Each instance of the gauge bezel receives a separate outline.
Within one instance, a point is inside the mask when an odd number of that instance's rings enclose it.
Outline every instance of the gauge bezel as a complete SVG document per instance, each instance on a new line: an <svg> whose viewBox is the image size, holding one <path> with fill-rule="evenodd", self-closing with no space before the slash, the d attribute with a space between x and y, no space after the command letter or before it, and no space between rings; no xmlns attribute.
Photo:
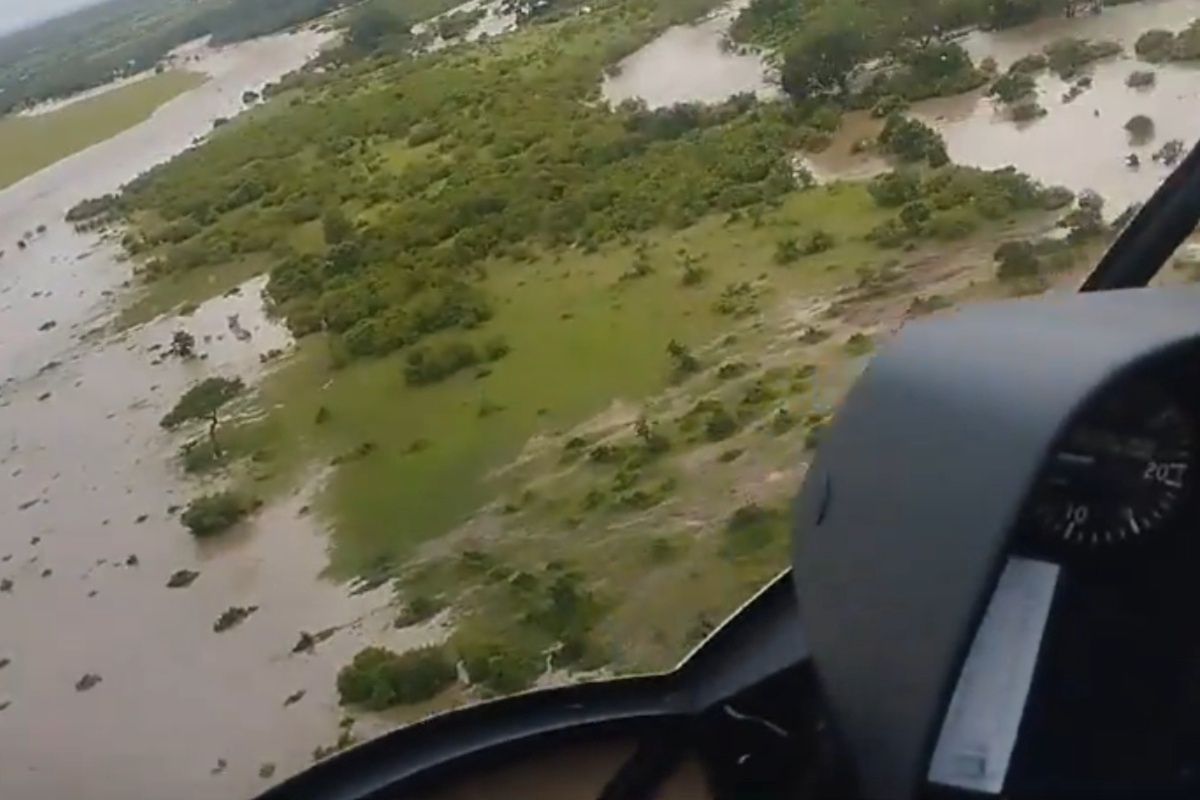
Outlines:
<svg viewBox="0 0 1200 800"><path fill-rule="evenodd" d="M1199 511L1200 489L1200 381L1186 367L1195 359L1195 351L1188 348L1190 352L1160 359L1135 371L1117 377L1082 404L1062 430L1047 453L1027 496L1021 515L1015 550L1024 554L1061 562L1122 564L1141 554L1166 553L1188 539L1188 521ZM1097 407L1111 398L1114 393L1147 390L1164 393L1185 415L1193 433L1189 448L1190 468L1176 499L1161 521L1138 535L1115 540L1094 542L1080 538L1067 540L1058 532L1050 530L1039 514L1041 505L1045 502L1044 487L1054 468L1051 460Z"/></svg>

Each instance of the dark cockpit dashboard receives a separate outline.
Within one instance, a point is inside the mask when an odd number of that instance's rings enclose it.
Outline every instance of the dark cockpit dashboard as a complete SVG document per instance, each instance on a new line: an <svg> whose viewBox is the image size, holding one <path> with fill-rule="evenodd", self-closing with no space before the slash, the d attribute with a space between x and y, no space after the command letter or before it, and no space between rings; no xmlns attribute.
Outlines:
<svg viewBox="0 0 1200 800"><path fill-rule="evenodd" d="M1195 622L1200 605L1200 449L1200 348L1189 343L1117 377L1084 404L1050 451L1019 520L1013 555L1046 564L1056 575L1046 625L1005 787L1010 796L1076 798L1197 796L1200 791L1200 629Z"/></svg>

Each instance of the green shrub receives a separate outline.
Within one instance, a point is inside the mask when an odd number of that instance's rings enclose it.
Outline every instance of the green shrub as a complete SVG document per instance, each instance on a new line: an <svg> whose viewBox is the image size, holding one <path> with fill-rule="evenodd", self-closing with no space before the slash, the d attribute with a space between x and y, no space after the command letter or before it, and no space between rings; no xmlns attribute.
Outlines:
<svg viewBox="0 0 1200 800"><path fill-rule="evenodd" d="M844 346L844 348L849 355L856 356L864 355L872 351L874 345L871 337L858 331L850 336Z"/></svg>
<svg viewBox="0 0 1200 800"><path fill-rule="evenodd" d="M394 706L412 704L432 699L457 681L455 666L442 647L429 647L399 654L382 647L369 647L360 651L351 663L340 670L337 677L337 686L341 704L362 705L371 710L383 710Z"/></svg>
<svg viewBox="0 0 1200 800"><path fill-rule="evenodd" d="M405 374L406 382L410 385L425 385L441 381L464 369L474 366L482 362L493 362L503 358L511 351L503 337L497 337L486 342L480 350L468 342L457 340L446 342L439 347L425 346L416 347L409 352L406 358Z"/></svg>
<svg viewBox="0 0 1200 800"><path fill-rule="evenodd" d="M1146 115L1139 114L1133 116L1125 123L1124 128L1134 142L1145 141L1153 137L1156 127L1153 119Z"/></svg>
<svg viewBox="0 0 1200 800"><path fill-rule="evenodd" d="M786 530L786 515L780 511L764 508L753 503L738 507L726 523L721 551L725 557L736 558L754 553L769 544Z"/></svg>
<svg viewBox="0 0 1200 800"><path fill-rule="evenodd" d="M427 621L432 618L445 607L445 602L422 594L418 594L412 597L406 604L403 610L394 622L394 627L401 628L419 624Z"/></svg>
<svg viewBox="0 0 1200 800"><path fill-rule="evenodd" d="M1120 54L1123 50L1119 43L1108 41L1093 42L1069 37L1065 37L1048 44L1044 50L1050 69L1065 79L1073 78L1082 66L1090 62Z"/></svg>
<svg viewBox="0 0 1200 800"><path fill-rule="evenodd" d="M744 450L740 448L731 448L720 453L717 460L721 463L730 463L738 459L743 454Z"/></svg>
<svg viewBox="0 0 1200 800"><path fill-rule="evenodd" d="M202 474L227 463L228 452L221 450L216 450L209 439L196 439L185 443L180 449L180 460L185 472L189 474Z"/></svg>
<svg viewBox="0 0 1200 800"><path fill-rule="evenodd" d="M720 441L733 435L738 429L737 421L723 406L719 405L710 412L705 424L705 436L710 441Z"/></svg>
<svg viewBox="0 0 1200 800"><path fill-rule="evenodd" d="M934 214L926 224L926 232L932 237L947 241L961 239L969 236L977 230L979 223L977 216L966 209L952 209Z"/></svg>
<svg viewBox="0 0 1200 800"><path fill-rule="evenodd" d="M1008 281L1032 276L1037 274L1039 267L1039 259L1033 244L1028 241L1021 240L1004 242L994 252L994 259L997 263L997 278Z"/></svg>
<svg viewBox="0 0 1200 800"><path fill-rule="evenodd" d="M1039 72L1047 68L1048 64L1048 59L1043 53L1034 53L1023 57L1014 62L1009 68L1008 72L1011 74L1030 74Z"/></svg>
<svg viewBox="0 0 1200 800"><path fill-rule="evenodd" d="M1147 88L1155 85L1157 78L1156 73L1151 70L1137 70L1129 74L1126 80L1126 86L1133 88Z"/></svg>
<svg viewBox="0 0 1200 800"><path fill-rule="evenodd" d="M1074 193L1068 188L1061 186L1053 186L1044 190L1042 196L1042 208L1049 210L1057 210L1071 204L1075 198Z"/></svg>
<svg viewBox="0 0 1200 800"><path fill-rule="evenodd" d="M826 231L821 229L816 229L805 236L801 244L801 250L804 255L813 255L825 252L832 248L836 243L834 237Z"/></svg>
<svg viewBox="0 0 1200 800"><path fill-rule="evenodd" d="M1036 85L1034 80L1028 73L1011 71L999 79L988 89L988 95L1005 104L1013 104L1035 93Z"/></svg>
<svg viewBox="0 0 1200 800"><path fill-rule="evenodd" d="M775 399L776 394L768 382L760 379L755 381L746 389L740 402L743 405L751 406L758 405Z"/></svg>
<svg viewBox="0 0 1200 800"><path fill-rule="evenodd" d="M727 380L735 378L745 373L748 368L745 363L738 361L733 361L722 364L717 371L717 377L722 380Z"/></svg>
<svg viewBox="0 0 1200 800"><path fill-rule="evenodd" d="M908 162L927 161L933 167L943 166L949 162L944 140L938 132L921 121L908 118L900 114L889 115L883 131L879 135L878 141L884 152L894 155L901 161Z"/></svg>
<svg viewBox="0 0 1200 800"><path fill-rule="evenodd" d="M776 264L783 265L791 264L800 258L801 254L801 249L796 237L786 237L777 241L773 258Z"/></svg>
<svg viewBox="0 0 1200 800"><path fill-rule="evenodd" d="M1012 120L1016 122L1027 122L1044 116L1048 113L1040 104L1033 100L1017 103L1011 108L1010 113Z"/></svg>
<svg viewBox="0 0 1200 800"><path fill-rule="evenodd" d="M920 193L920 181L914 172L903 170L895 170L872 179L868 186L868 190L877 205L886 208L897 208L918 197Z"/></svg>
<svg viewBox="0 0 1200 800"><path fill-rule="evenodd" d="M701 367L699 360L694 356L689 348L673 338L668 344L667 351L673 365L674 377L678 380L699 371Z"/></svg>
<svg viewBox="0 0 1200 800"><path fill-rule="evenodd" d="M1142 59L1155 63L1169 60L1172 56L1176 36L1171 31L1160 29L1152 29L1140 35L1135 44L1135 52Z"/></svg>
<svg viewBox="0 0 1200 800"><path fill-rule="evenodd" d="M889 219L873 228L867 235L867 239L883 248L893 248L901 246L911 237L912 233L908 228L897 219Z"/></svg>
<svg viewBox="0 0 1200 800"><path fill-rule="evenodd" d="M793 429L799 421L786 409L780 408L771 419L771 431L776 435L781 435Z"/></svg>
<svg viewBox="0 0 1200 800"><path fill-rule="evenodd" d="M410 129L408 140L409 145L414 147L431 142L441 137L444 132L438 124L434 122L423 122L415 125Z"/></svg>
<svg viewBox="0 0 1200 800"><path fill-rule="evenodd" d="M932 215L932 211L926 203L920 200L916 200L905 205L900 211L899 220L908 230L915 234L923 232L926 223Z"/></svg>
<svg viewBox="0 0 1200 800"><path fill-rule="evenodd" d="M939 294L933 294L928 296L916 296L910 303L907 313L910 316L921 316L951 307L953 305L951 301L945 297Z"/></svg>
<svg viewBox="0 0 1200 800"><path fill-rule="evenodd" d="M871 110L871 117L878 119L883 119L895 114L907 110L909 104L905 98L895 95L885 95L878 100L873 106Z"/></svg>
<svg viewBox="0 0 1200 800"><path fill-rule="evenodd" d="M203 496L193 499L181 515L181 522L197 537L211 536L225 531L246 516L253 509L253 503L241 494L233 491L224 491L217 493Z"/></svg>
<svg viewBox="0 0 1200 800"><path fill-rule="evenodd" d="M506 695L525 690L533 684L543 671L544 659L540 652L519 650L515 645L509 645L496 641L461 643L455 642L467 674L473 684L481 687L488 693L495 695Z"/></svg>

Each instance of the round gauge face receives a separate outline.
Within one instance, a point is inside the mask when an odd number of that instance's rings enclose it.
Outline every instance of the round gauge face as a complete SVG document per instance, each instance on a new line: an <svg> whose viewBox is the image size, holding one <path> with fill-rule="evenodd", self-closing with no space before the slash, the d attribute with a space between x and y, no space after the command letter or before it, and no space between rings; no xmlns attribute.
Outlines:
<svg viewBox="0 0 1200 800"><path fill-rule="evenodd" d="M1104 397L1077 420L1056 447L1034 498L1033 516L1042 533L1064 544L1103 547L1145 538L1160 530L1173 517L1192 487L1195 464L1196 426L1187 408L1165 391L1149 384L1121 388Z"/></svg>

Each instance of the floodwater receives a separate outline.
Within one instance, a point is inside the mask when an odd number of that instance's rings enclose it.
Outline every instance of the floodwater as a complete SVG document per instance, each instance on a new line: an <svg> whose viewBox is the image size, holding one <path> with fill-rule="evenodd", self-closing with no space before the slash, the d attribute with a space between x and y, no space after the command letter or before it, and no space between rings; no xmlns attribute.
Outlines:
<svg viewBox="0 0 1200 800"><path fill-rule="evenodd" d="M614 105L629 99L641 99L652 109L686 102L717 103L739 93L753 93L761 99L776 97L780 93L770 69L761 54L751 51L739 52L727 45L726 35L734 20L750 0L733 0L699 23L671 27L656 39L621 61L603 81L602 92L606 100Z"/></svg>
<svg viewBox="0 0 1200 800"><path fill-rule="evenodd" d="M188 65L211 74L210 82L167 103L144 123L0 191L0 331L0 580L13 581L10 591L0 591L0 759L0 796L6 800L84 797L99 800L245 798L311 763L312 750L338 738L335 672L368 640L402 646L440 635L437 630L393 631L386 610L387 588L357 596L319 576L326 564L326 540L318 522L302 511L320 475L292 496L264 509L250 523L212 543L195 542L169 509L203 490L179 476L171 460L180 438L161 431L156 423L188 384L209 374L239 374L252 384L260 371L260 354L291 344L286 331L262 315L261 279L247 283L238 294L211 300L185 320L162 319L120 335L106 332L131 271L112 243L73 230L62 214L79 199L107 192L182 149L211 128L213 118L237 114L244 89L256 88L307 61L328 36L308 31L222 48ZM196 335L204 360L161 359L157 350L181 324ZM233 605L260 607L241 625L218 635L211 628L219 613ZM340 630L309 655L291 653L300 633L334 628ZM178 569L197 570L200 577L188 588L167 589L167 578ZM43 223L48 229L21 252L16 239ZM253 336L241 342L227 330L232 313ZM94 687L79 692L75 685L88 672L102 678ZM263 764L275 765L272 778L259 777ZM286 697L304 691L298 702L284 706Z"/></svg>
<svg viewBox="0 0 1200 800"><path fill-rule="evenodd" d="M518 25L517 14L504 11L502 0L466 0L466 1L428 20L412 26L414 33L420 34L432 30L440 19L462 12L470 12L481 10L485 13L460 39L447 40L436 34L425 49L429 52L435 52L460 41L474 42L486 37L495 37L514 31Z"/></svg>
<svg viewBox="0 0 1200 800"><path fill-rule="evenodd" d="M1038 80L1039 103L1050 113L1036 121L1018 125L999 116L990 100L978 92L954 98L942 98L919 104L913 112L941 130L953 161L988 168L1014 166L1048 184L1062 184L1073 190L1094 189L1107 200L1106 214L1115 216L1131 203L1145 201L1170 170L1152 161L1150 155L1171 138L1193 144L1200 119L1200 64L1150 64L1137 60L1132 47L1140 34L1154 27L1178 31L1200 14L1198 0L1145 0L1105 9L1101 15L1069 19L1052 19L1004 32L971 34L963 44L977 61L991 55L1003 69L1023 55L1041 50L1047 43L1064 36L1096 40L1109 39L1123 43L1127 55L1091 64L1083 73L1091 76L1094 85L1071 103L1062 102L1069 84L1046 72ZM1155 120L1156 134L1148 143L1132 146L1123 125L1134 115L1144 114ZM1151 69L1157 73L1157 85L1148 89L1131 89L1124 84L1131 71ZM1141 162L1139 170L1126 167L1125 156L1137 152Z"/></svg>

